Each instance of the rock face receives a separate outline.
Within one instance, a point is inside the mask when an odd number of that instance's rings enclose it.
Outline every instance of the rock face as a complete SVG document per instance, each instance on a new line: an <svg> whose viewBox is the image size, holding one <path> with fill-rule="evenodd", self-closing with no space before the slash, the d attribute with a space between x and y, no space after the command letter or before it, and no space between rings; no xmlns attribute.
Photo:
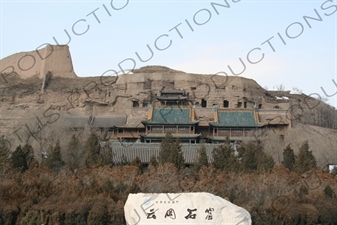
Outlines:
<svg viewBox="0 0 337 225"><path fill-rule="evenodd" d="M214 109L239 110L248 110L254 108L258 108L260 122L271 126L281 124L287 125L287 129L281 135L273 130L266 131L271 147L275 153L275 157L279 157L287 144L296 142L295 147L300 145L298 136L305 140L309 140L310 145L318 149L324 148L333 155L330 150L337 149L335 140L337 124L337 111L332 107L314 98L301 94L292 94L286 91L268 91L264 89L254 80L236 76L228 76L191 74L161 66L149 66L134 70L130 74L115 76L93 77L80 78L75 75L72 65L68 46L49 46L42 50L16 54L1 60L0 90L0 135L5 135L12 143L12 148L29 140L39 140L39 135L50 141L63 134L62 129L67 126L63 121L66 117L73 116L93 117L98 116L126 116L126 124L137 124L147 119L149 106L154 107L167 107L156 97L161 96L162 91L173 90L183 91L187 99L180 107L195 107L196 118L203 126L214 119ZM311 129L308 125L320 127L322 129ZM305 127L309 132L301 132ZM33 59L37 61L31 67ZM11 68L16 72L11 74ZM317 143L325 144L329 146L323 146ZM35 148L40 150L42 143L39 147Z"/></svg>
<svg viewBox="0 0 337 225"><path fill-rule="evenodd" d="M69 46L65 45L48 45L42 49L29 52L23 52L14 54L0 60L0 73L7 74L3 76L5 77L10 74L15 73L22 79L26 79L35 76L42 78L50 71L55 77L60 77L75 78L76 76L75 71L74 73L71 57L69 50Z"/></svg>

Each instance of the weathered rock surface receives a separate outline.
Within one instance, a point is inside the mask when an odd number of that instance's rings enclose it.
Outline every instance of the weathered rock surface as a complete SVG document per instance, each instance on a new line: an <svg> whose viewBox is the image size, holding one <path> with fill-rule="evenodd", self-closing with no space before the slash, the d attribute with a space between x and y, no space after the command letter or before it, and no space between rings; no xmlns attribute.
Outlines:
<svg viewBox="0 0 337 225"><path fill-rule="evenodd" d="M196 118L203 125L213 120L212 108L245 109L259 108L259 121L266 124L290 123L288 127L281 137L279 132L271 131L266 132L267 138L268 151L273 152L275 158L281 157L283 148L289 143L299 146L303 140L309 140L309 144L313 148L315 156L326 162L322 151L329 153L329 160L334 161L333 157L337 148L336 138L337 120L337 114L336 109L314 98L301 94L291 94L285 91L268 91L264 89L254 80L236 76L207 75L191 74L161 66L149 66L134 70L131 74L115 76L93 77L80 78L76 76L73 70L68 46L49 46L39 52L21 53L2 59L0 69L12 66L15 68L16 74L6 70L2 72L0 87L0 134L4 135L12 142L12 148L28 140L35 143L36 150L41 151L41 144L35 136L41 135L51 143L57 138L69 138L63 129L68 125L63 121L66 116L83 116L90 117L104 115L127 115L127 124L137 124L146 119L149 105L157 107L162 104L156 99L162 89L184 89L189 99L182 107L196 107ZM40 53L45 58L50 54L45 60L36 61L36 65L30 71L36 68L34 73L19 70L15 65L25 59L28 67L28 55L38 58Z"/></svg>
<svg viewBox="0 0 337 225"><path fill-rule="evenodd" d="M71 56L69 50L69 46L65 45L48 45L41 49L28 52L23 52L14 54L4 58L0 60L0 73L4 73L3 80L10 74L15 73L22 79L26 79L35 76L42 78L50 71L55 77L58 76L62 77L75 78L76 76L73 68Z"/></svg>

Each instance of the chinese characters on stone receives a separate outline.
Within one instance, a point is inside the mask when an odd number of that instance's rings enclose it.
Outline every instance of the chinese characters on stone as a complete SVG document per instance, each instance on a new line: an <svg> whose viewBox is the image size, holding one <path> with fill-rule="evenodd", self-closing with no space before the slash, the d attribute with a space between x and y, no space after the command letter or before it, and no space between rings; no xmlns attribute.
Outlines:
<svg viewBox="0 0 337 225"><path fill-rule="evenodd" d="M188 219L196 219L197 216L196 211L197 213L197 208L193 209L188 208L186 209L188 213L185 217L186 221ZM170 218L174 220L176 219L176 214L173 208L169 208L166 212L165 214L165 218ZM213 208L210 207L205 210L206 215L205 220L213 220L213 216L212 212L214 212L214 208ZM155 214L155 213L158 210L154 211L154 209L150 209L150 211L151 212L147 213L147 219L155 219L157 218Z"/></svg>
<svg viewBox="0 0 337 225"><path fill-rule="evenodd" d="M174 209L170 208L169 211L168 209L165 215L165 219L167 217L170 217L172 219L176 219L176 215Z"/></svg>
<svg viewBox="0 0 337 225"><path fill-rule="evenodd" d="M212 220L213 219L212 212L214 212L214 208L209 208L205 210L205 213L207 213L207 215L205 219L210 220Z"/></svg>
<svg viewBox="0 0 337 225"><path fill-rule="evenodd" d="M152 219L150 218L156 219L156 217L154 209L151 209L149 214L148 212L147 215L147 219Z"/></svg>
<svg viewBox="0 0 337 225"><path fill-rule="evenodd" d="M186 210L190 213L186 216L185 215L185 219L196 219L196 214L192 214L192 212L197 211L197 209L188 209Z"/></svg>

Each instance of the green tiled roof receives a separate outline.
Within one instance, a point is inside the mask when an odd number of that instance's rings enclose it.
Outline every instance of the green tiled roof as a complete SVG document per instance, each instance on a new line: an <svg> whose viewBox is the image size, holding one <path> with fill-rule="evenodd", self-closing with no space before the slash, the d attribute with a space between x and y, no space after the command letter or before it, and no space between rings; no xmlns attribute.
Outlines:
<svg viewBox="0 0 337 225"><path fill-rule="evenodd" d="M182 108L172 108L169 107L165 108L154 108L153 112L152 119L151 121L145 121L142 123L147 124L194 124L198 122L196 121L191 121L190 118L190 109Z"/></svg>
<svg viewBox="0 0 337 225"><path fill-rule="evenodd" d="M264 125L258 124L256 122L254 116L254 112L252 111L231 111L227 112L218 112L218 123L210 123L210 125L220 127L259 127Z"/></svg>

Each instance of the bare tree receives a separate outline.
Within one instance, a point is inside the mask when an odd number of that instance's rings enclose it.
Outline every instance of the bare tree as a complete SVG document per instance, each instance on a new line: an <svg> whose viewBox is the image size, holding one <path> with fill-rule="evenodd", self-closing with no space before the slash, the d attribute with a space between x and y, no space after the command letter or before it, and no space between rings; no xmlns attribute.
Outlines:
<svg viewBox="0 0 337 225"><path fill-rule="evenodd" d="M296 87L294 87L292 88L293 92L300 94L303 92L302 90Z"/></svg>
<svg viewBox="0 0 337 225"><path fill-rule="evenodd" d="M321 101L325 103L328 103L329 99L325 96L321 96L320 98L320 102Z"/></svg>
<svg viewBox="0 0 337 225"><path fill-rule="evenodd" d="M275 89L278 91L285 91L285 86L282 84L278 85L277 85L272 88Z"/></svg>
<svg viewBox="0 0 337 225"><path fill-rule="evenodd" d="M64 135L62 124L58 123L58 121L53 122L55 123L50 123L46 122L46 119L42 116L37 117L37 115L36 120L33 120L29 123L25 124L26 130L27 140L26 138L26 143L31 143L35 150L35 153L39 152L38 156L42 156L43 152L47 152L48 146L49 146L53 145L56 141L58 139L62 140L63 138L60 137Z"/></svg>

